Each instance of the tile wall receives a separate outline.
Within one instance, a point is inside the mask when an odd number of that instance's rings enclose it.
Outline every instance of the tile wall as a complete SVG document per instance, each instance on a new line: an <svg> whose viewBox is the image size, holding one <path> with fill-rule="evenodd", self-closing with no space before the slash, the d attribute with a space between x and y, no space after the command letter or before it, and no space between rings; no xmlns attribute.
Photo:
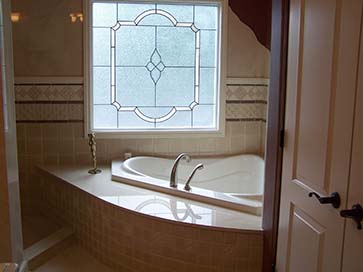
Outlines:
<svg viewBox="0 0 363 272"><path fill-rule="evenodd" d="M116 270L125 272L150 271L160 272L175 271L218 272L216 271L233 272L241 271L250 272L256 272L261 271L262 261L263 235L261 231L249 231L199 226L166 220L129 211L105 202L45 172L40 172L39 177L42 181L41 200L44 204L42 211L61 223L65 223L73 227L80 244L100 260Z"/></svg>
<svg viewBox="0 0 363 272"><path fill-rule="evenodd" d="M34 190L34 185L36 181L33 177L34 165L47 163L64 164L86 163L90 162L88 140L84 138L83 123L84 117L83 84L70 84L28 83L23 80L15 85L16 113L18 136L19 165L22 203L23 212L30 212L34 210L31 201ZM228 84L226 91L226 132L225 137L211 138L175 139L97 139L97 154L99 162L108 163L114 158L120 158L126 151L135 154L141 154L167 156L175 156L183 151L195 156L227 155L245 153L257 154L263 156L265 143L267 96L268 85L264 84L248 83L244 82L243 84L238 83Z"/></svg>

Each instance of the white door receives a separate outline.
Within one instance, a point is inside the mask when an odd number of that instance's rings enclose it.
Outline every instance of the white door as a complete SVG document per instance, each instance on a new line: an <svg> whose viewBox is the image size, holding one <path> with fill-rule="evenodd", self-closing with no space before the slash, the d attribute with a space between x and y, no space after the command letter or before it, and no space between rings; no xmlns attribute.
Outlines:
<svg viewBox="0 0 363 272"><path fill-rule="evenodd" d="M357 92L354 128L350 179L348 196L347 209L351 209L353 205L359 204L359 205L363 206L363 36L361 32L361 43L358 78L358 85ZM356 222L352 220L347 220L346 225L344 244L343 267L342 272L363 272L363 230L359 230Z"/></svg>
<svg viewBox="0 0 363 272"><path fill-rule="evenodd" d="M278 272L313 272L317 271L328 272L341 271L341 260L343 246L345 221L339 214L340 209L346 208L353 126L354 107L359 49L362 4L363 0L290 0L290 18L287 87L286 115L285 124L286 129L283 165L277 260L276 267ZM334 192L338 192L341 198L341 208L337 209L328 204L321 204L316 197L309 197L309 192L314 192L323 197L328 197Z"/></svg>

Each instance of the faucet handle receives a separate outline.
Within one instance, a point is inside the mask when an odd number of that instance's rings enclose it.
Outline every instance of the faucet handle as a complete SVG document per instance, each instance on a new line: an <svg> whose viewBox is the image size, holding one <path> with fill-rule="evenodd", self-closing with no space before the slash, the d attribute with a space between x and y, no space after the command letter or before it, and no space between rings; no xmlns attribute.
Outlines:
<svg viewBox="0 0 363 272"><path fill-rule="evenodd" d="M172 171L171 169L170 182L170 187L175 188L177 188L177 182L178 184L177 175L177 169L179 162L183 159L184 159L188 162L190 162L191 158L188 154L184 153L182 153L178 155L173 164Z"/></svg>
<svg viewBox="0 0 363 272"><path fill-rule="evenodd" d="M197 165L192 171L184 187L184 190L188 191L192 190L191 189L190 185L189 185L193 177L197 170L202 170L204 167L205 166L201 163Z"/></svg>

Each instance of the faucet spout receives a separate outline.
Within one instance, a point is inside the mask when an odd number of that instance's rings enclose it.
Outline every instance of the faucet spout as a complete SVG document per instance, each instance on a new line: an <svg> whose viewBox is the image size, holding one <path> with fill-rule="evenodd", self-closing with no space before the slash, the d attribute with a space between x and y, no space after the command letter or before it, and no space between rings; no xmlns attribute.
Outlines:
<svg viewBox="0 0 363 272"><path fill-rule="evenodd" d="M180 160L185 159L188 163L191 159L191 158L188 154L184 153L181 153L175 160L173 164L173 165L170 178L170 187L175 188L177 188L178 179L177 176L177 168L180 161Z"/></svg>
<svg viewBox="0 0 363 272"><path fill-rule="evenodd" d="M189 185L193 177L197 170L201 170L205 167L204 166L203 164L198 164L193 170L190 175L184 187L184 190L188 191L192 190L191 189L190 185Z"/></svg>

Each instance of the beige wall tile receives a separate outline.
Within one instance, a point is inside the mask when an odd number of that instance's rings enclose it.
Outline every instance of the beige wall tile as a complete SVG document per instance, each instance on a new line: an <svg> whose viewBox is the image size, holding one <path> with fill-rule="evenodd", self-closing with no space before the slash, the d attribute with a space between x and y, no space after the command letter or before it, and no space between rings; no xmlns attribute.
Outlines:
<svg viewBox="0 0 363 272"><path fill-rule="evenodd" d="M199 152L202 153L214 153L216 149L216 139L214 138L207 138L203 139L203 138L198 140L199 144Z"/></svg>
<svg viewBox="0 0 363 272"><path fill-rule="evenodd" d="M67 184L60 182L55 178L43 176L41 201L45 213L54 218L70 225L75 229L79 243L88 250L97 258L114 268L132 272L145 271L206 271L211 272L216 271L260 271L262 262L262 246L263 236L262 232L258 234L249 232L214 229L162 220L131 213L108 204L85 193Z"/></svg>
<svg viewBox="0 0 363 272"><path fill-rule="evenodd" d="M75 152L78 153L84 153L89 152L89 150L88 139L82 138L76 138L75 141Z"/></svg>
<svg viewBox="0 0 363 272"><path fill-rule="evenodd" d="M44 163L46 164L55 165L59 163L59 155L46 154L45 156L44 154Z"/></svg>
<svg viewBox="0 0 363 272"><path fill-rule="evenodd" d="M75 138L74 133L74 127L72 123L61 123L59 124L58 125L58 134L61 139L73 139Z"/></svg>
<svg viewBox="0 0 363 272"><path fill-rule="evenodd" d="M58 142L60 152L58 153L61 155L73 155L75 152L75 147L74 140L72 139L63 139Z"/></svg>
<svg viewBox="0 0 363 272"><path fill-rule="evenodd" d="M26 153L28 155L41 155L43 151L43 143L41 139L33 139L35 140L30 140L26 142L27 146Z"/></svg>
<svg viewBox="0 0 363 272"><path fill-rule="evenodd" d="M170 143L169 139L154 139L153 147L153 152L159 154L161 153L168 154L170 153Z"/></svg>
<svg viewBox="0 0 363 272"><path fill-rule="evenodd" d="M26 134L26 124L18 124L20 123L16 124L17 134L17 139L25 140L23 139L25 139L27 135Z"/></svg>
<svg viewBox="0 0 363 272"><path fill-rule="evenodd" d="M48 124L42 124L41 127L42 127L43 139L48 139L46 140L54 139L58 139L59 137L60 130L59 129L59 125L55 123L52 123Z"/></svg>
<svg viewBox="0 0 363 272"><path fill-rule="evenodd" d="M231 140L231 152L234 153L240 153L245 152L247 148L245 146L245 136L239 136L235 137L232 137Z"/></svg>
<svg viewBox="0 0 363 272"><path fill-rule="evenodd" d="M253 153L258 154L260 151L260 122L246 122L245 125L245 152L248 153Z"/></svg>
<svg viewBox="0 0 363 272"><path fill-rule="evenodd" d="M63 151L60 144L59 145L59 141L55 139L45 139L43 142L43 149L46 154L55 155L59 155L61 151L62 153Z"/></svg>
<svg viewBox="0 0 363 272"><path fill-rule="evenodd" d="M219 137L221 138L216 138L216 150L215 150L217 154L222 154L229 153L231 150L231 142L230 138L224 137Z"/></svg>
<svg viewBox="0 0 363 272"><path fill-rule="evenodd" d="M73 123L72 126L73 124L73 129L74 137L77 138L84 138L84 128L83 123Z"/></svg>
<svg viewBox="0 0 363 272"><path fill-rule="evenodd" d="M29 140L30 139L40 139L42 136L41 126L40 124L36 124L30 123L32 124L27 124L26 134L26 138Z"/></svg>

